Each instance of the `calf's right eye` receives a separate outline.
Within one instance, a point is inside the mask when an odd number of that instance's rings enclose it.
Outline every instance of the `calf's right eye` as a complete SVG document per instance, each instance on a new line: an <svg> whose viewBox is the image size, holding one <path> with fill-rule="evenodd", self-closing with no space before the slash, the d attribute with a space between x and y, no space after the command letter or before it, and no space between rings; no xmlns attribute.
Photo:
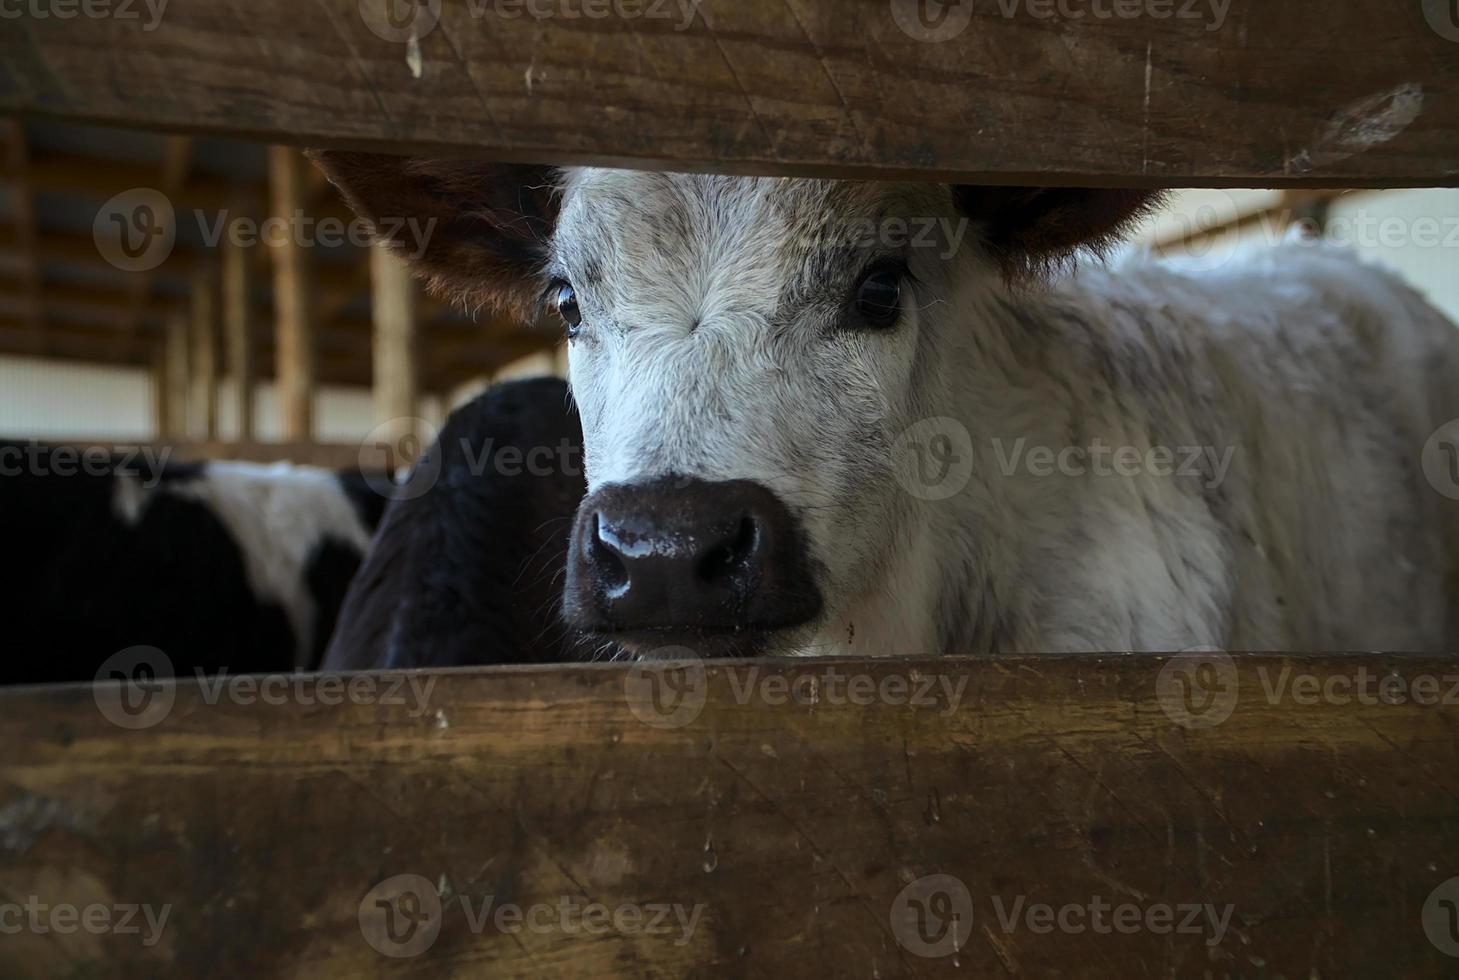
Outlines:
<svg viewBox="0 0 1459 980"><path fill-rule="evenodd" d="M582 321L582 317L575 292L571 284L563 282L557 288L552 300L552 305L567 325L567 334L570 339L576 336L580 329Z"/></svg>
<svg viewBox="0 0 1459 980"><path fill-rule="evenodd" d="M854 304L856 314L865 325L876 328L888 328L895 324L900 314L903 274L901 270L893 267L882 267L873 270L863 277L857 288Z"/></svg>

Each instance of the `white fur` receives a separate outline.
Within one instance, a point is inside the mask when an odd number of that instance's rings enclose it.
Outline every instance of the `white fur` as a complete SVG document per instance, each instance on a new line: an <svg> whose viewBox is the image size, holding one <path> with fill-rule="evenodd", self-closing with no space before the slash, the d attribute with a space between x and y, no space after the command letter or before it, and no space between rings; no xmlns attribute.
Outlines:
<svg viewBox="0 0 1459 980"><path fill-rule="evenodd" d="M119 518L132 526L142 519L155 494L167 494L199 501L223 523L242 553L250 589L259 600L274 603L283 609L296 639L295 663L307 664L317 615L304 574L312 552L327 536L365 552L372 536L330 471L282 463L263 465L239 462L209 462L198 478L162 482L147 488L134 476L117 473L112 508Z"/></svg>
<svg viewBox="0 0 1459 980"><path fill-rule="evenodd" d="M1456 507L1426 485L1418 460L1429 433L1459 414L1459 338L1452 324L1394 277L1329 248L1292 244L1237 258L1218 271L1191 273L1140 256L1115 269L1090 261L1045 289L1008 289L976 240L949 259L928 249L906 252L914 278L901 324L889 332L844 329L841 303L856 276L819 265L816 228L873 215L956 216L946 187L765 180L578 170L567 175L552 272L574 283L586 323L570 350L570 377L583 419L590 489L674 473L712 480L755 479L778 493L805 527L826 612L818 623L782 635L770 653L865 655L1037 651L1228 649L1448 649ZM1211 464L1201 476L1004 474L999 452L1021 439L1033 446L1203 447ZM957 420L972 438L973 468L966 486L946 500L920 500L896 481L893 444L914 423L939 416Z"/></svg>

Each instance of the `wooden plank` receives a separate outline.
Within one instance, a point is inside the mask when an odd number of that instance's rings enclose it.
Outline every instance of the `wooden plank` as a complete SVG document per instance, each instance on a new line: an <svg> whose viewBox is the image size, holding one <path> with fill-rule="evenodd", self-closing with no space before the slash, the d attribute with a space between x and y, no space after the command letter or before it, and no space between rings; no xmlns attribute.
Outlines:
<svg viewBox="0 0 1459 980"><path fill-rule="evenodd" d="M373 390L376 421L386 429L375 432L386 444L418 446L414 440L418 410L418 375L419 287L405 263L382 247L370 248L370 268L374 333L372 355Z"/></svg>
<svg viewBox="0 0 1459 980"><path fill-rule="evenodd" d="M501 159L755 173L931 177L1006 182L1228 186L1453 184L1459 175L1459 26L1448 3L1350 0L1314 18L1310 0L1135 0L1118 4L1085 0L928 3L924 0L688 0L526 4L517 0L428 0L404 26L392 23L393 0L260 0L242 7L228 0L182 0L167 7L165 29L146 31L124 18L24 18L0 38L0 111L311 144L479 154Z"/></svg>
<svg viewBox="0 0 1459 980"><path fill-rule="evenodd" d="M6 975L177 975L306 976L695 977L962 976L1452 976L1459 939L1449 915L1459 896L1459 774L1454 657L1202 655L1196 661L1149 656L774 662L472 671L338 679L300 676L209 690L194 680L145 689L140 681L0 692L0 880L7 896L81 905L131 903L170 913L149 947L137 935L7 935L0 957Z"/></svg>
<svg viewBox="0 0 1459 980"><path fill-rule="evenodd" d="M250 249L231 241L221 244L222 268L223 331L226 339L228 370L232 383L233 413L237 424L236 439L245 442L253 440L256 378L256 361L254 345L252 253Z"/></svg>
<svg viewBox="0 0 1459 980"><path fill-rule="evenodd" d="M270 243L274 266L274 289L277 389L285 440L307 442L312 438L314 421L316 374L315 310L308 248L295 235L284 235ZM269 165L272 214L288 223L290 216L303 212L306 189L304 170L307 164L298 152L288 147L274 146L269 149Z"/></svg>

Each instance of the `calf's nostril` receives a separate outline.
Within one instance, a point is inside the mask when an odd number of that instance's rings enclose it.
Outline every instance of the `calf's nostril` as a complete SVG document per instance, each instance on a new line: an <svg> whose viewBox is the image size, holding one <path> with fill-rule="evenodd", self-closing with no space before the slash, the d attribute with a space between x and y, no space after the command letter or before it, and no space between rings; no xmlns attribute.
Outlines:
<svg viewBox="0 0 1459 980"><path fill-rule="evenodd" d="M594 515L590 547L590 559L596 567L597 578L604 591L611 595L620 593L627 588L629 581L628 569L617 549L607 542L601 513Z"/></svg>
<svg viewBox="0 0 1459 980"><path fill-rule="evenodd" d="M755 549L759 531L756 523L750 515L744 515L734 533L709 549L696 568L699 578L706 582L717 582L742 570L746 561Z"/></svg>

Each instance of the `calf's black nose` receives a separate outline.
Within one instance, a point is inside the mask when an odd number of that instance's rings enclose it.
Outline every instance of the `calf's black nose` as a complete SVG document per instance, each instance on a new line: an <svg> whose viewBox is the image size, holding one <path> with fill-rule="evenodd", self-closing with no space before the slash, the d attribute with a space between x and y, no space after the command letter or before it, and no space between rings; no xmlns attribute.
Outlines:
<svg viewBox="0 0 1459 980"><path fill-rule="evenodd" d="M801 624L819 612L820 600L808 571L804 545L791 513L769 489L750 481L713 482L669 477L642 484L608 486L585 498L578 512L570 545L564 604L568 620L583 630L607 633L663 632L684 633L763 631Z"/></svg>

